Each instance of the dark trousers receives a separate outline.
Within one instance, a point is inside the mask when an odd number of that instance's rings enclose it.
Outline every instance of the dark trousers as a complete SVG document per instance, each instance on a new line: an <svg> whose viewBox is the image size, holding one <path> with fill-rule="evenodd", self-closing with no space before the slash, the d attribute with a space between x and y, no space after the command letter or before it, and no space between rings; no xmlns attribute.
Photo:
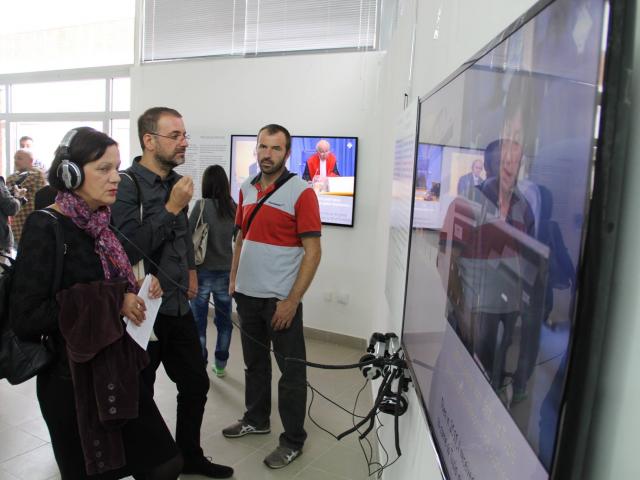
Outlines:
<svg viewBox="0 0 640 480"><path fill-rule="evenodd" d="M168 376L176 385L178 393L177 397L176 442L182 453L186 463L191 459L202 457L203 453L200 443L200 432L209 386L209 380L206 370L206 364L203 358L196 326L191 310L180 317L158 314L154 327L154 331L159 340L149 342L148 351L151 363L141 373L146 384L153 390L157 367L162 363Z"/></svg>
<svg viewBox="0 0 640 480"><path fill-rule="evenodd" d="M480 313L476 319L474 335L474 350L483 366L491 384L495 391L504 386L506 355L509 348L512 342L514 329L520 312L511 312L509 313Z"/></svg>
<svg viewBox="0 0 640 480"><path fill-rule="evenodd" d="M278 384L278 409L285 430L280 436L280 444L295 449L302 449L307 435L304 429L304 423L306 412L306 365L284 361L285 356L306 359L302 317L302 304L300 304L289 329L274 332L270 324L279 299L273 298L255 298L236 293L235 298L243 332L241 336L245 366L245 397L246 411L243 419L250 424L260 428L269 426L271 409L271 356L269 350L255 342L268 346L272 344L278 366L281 372L281 377Z"/></svg>

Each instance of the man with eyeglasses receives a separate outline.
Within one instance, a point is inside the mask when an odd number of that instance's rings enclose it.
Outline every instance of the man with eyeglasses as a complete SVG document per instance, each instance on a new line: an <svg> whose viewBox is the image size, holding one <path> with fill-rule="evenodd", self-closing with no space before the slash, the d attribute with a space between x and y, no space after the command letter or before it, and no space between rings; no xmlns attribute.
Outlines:
<svg viewBox="0 0 640 480"><path fill-rule="evenodd" d="M204 475L213 478L227 478L233 475L233 468L216 464L205 458L200 443L200 433L209 384L209 380L202 357L199 337L189 303L198 290L193 247L187 219L187 208L193 194L193 180L178 174L173 170L184 162L189 139L180 113L173 109L156 106L143 113L138 120L138 134L143 153L122 176L115 203L112 208L112 220L133 266L143 259L145 273L154 273L160 281L164 294L148 348L150 363L143 372L144 381L153 389L156 369L162 361L168 375L177 387L176 442L182 453L184 461L183 473Z"/></svg>

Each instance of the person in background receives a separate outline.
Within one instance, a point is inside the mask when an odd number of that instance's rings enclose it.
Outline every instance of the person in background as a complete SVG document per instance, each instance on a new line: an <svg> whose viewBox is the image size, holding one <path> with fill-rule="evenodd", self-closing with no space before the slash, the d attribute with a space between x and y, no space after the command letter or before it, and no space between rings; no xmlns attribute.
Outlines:
<svg viewBox="0 0 640 480"><path fill-rule="evenodd" d="M167 374L177 387L176 441L184 458L183 474L198 474L214 478L227 478L233 475L233 468L213 463L204 455L200 443L200 433L210 382L202 356L198 333L189 302L197 293L197 277L192 238L189 231L187 208L193 194L193 180L189 177L180 175L173 170L184 163L189 138L181 114L174 109L163 107L155 107L147 110L138 118L138 135L143 154L135 158L128 172L129 176L124 175L113 210L113 222L122 239L131 263L135 265L144 258L145 272L156 270L164 293L162 303L153 328L154 336L147 347L152 360L143 373L146 382L153 388L157 369L162 361Z"/></svg>
<svg viewBox="0 0 640 480"><path fill-rule="evenodd" d="M7 255L11 255L11 251L14 246L14 239L11 227L9 223L9 217L17 214L23 202L20 199L15 197L5 183L4 177L0 176L0 253Z"/></svg>
<svg viewBox="0 0 640 480"><path fill-rule="evenodd" d="M145 319L145 301L137 295L138 285L124 250L109 226L111 205L115 200L120 178L118 171L120 161L117 143L105 134L88 127L80 127L69 132L58 149L49 174L49 182L59 191L52 209L31 213L24 226L21 245L17 256L10 297L10 325L21 339L46 338L56 354L54 362L37 375L37 396L62 479L116 479L131 475L138 479L172 480L178 478L182 465L181 455L147 387L140 379L140 371L148 359L147 353L124 332L123 315L139 326ZM158 298L163 294L157 279L152 279L150 298ZM81 176L65 177L65 169L69 165L69 161L81 172ZM61 273L57 268L61 238L64 242L64 256ZM77 357L80 351L84 355L81 361Z"/></svg>
<svg viewBox="0 0 640 480"><path fill-rule="evenodd" d="M204 360L208 361L208 352L206 346L206 335L209 299L213 294L215 312L214 321L217 331L217 337L214 363L211 368L218 377L224 377L228 358L232 332L231 313L231 298L229 294L229 276L231 265L233 236L235 224L236 205L230 194L229 182L225 170L219 165L206 167L202 180L202 200L196 203L190 215L189 224L192 234L200 217L204 223L209 225L206 254L203 263L197 267L198 283L198 292L191 304L199 334Z"/></svg>
<svg viewBox="0 0 640 480"><path fill-rule="evenodd" d="M331 152L331 147L328 141L324 140L320 140L316 145L316 153L309 157L306 162L304 172L302 178L308 181L313 181L317 176L321 179L334 176L341 176L337 168L335 154Z"/></svg>
<svg viewBox="0 0 640 480"><path fill-rule="evenodd" d="M29 136L22 136L19 140L19 148L23 150L27 150L32 151L33 149L33 138ZM34 157L33 160L33 167L42 170L44 172L46 168L44 164Z"/></svg>
<svg viewBox="0 0 640 480"><path fill-rule="evenodd" d="M31 150L33 145L33 140L31 137L27 136L23 136L19 139L19 143L20 149L26 149Z"/></svg>
<svg viewBox="0 0 640 480"><path fill-rule="evenodd" d="M44 187L46 182L43 173L40 169L32 167L34 159L32 151L22 149L17 151L14 156L14 173L7 178L7 186L11 188L18 188L24 190L24 196L25 202L19 212L13 216L12 227L16 245L18 245L20 240L22 229L27 217L35 208L35 196L37 191Z"/></svg>
<svg viewBox="0 0 640 480"><path fill-rule="evenodd" d="M306 411L306 366L300 363L284 363L287 356L305 360L306 354L302 317L302 298L313 279L321 258L321 222L317 197L307 183L288 172L285 165L291 150L291 137L286 128L272 123L259 130L257 143L258 161L261 172L256 178L246 180L241 187L235 225L241 230L237 233L231 271L229 292L234 296L243 331L241 337L245 367L245 412L241 420L222 430L224 437L235 438L251 434L265 434L270 432L271 395L271 354L265 346L272 344L281 375L278 385L278 407L284 430L279 439L279 445L263 460L267 466L274 469L286 467L300 455L307 436L304 426ZM273 193L257 212L259 200Z"/></svg>

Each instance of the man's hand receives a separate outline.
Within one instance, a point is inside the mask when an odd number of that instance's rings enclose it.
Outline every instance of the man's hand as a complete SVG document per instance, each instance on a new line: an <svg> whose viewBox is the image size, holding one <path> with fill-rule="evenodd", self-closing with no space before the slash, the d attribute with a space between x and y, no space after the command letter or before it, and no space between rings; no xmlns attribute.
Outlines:
<svg viewBox="0 0 640 480"><path fill-rule="evenodd" d="M176 215L186 207L192 198L194 190L193 182L192 178L188 176L184 176L175 183L171 191L169 199L165 206L168 211Z"/></svg>
<svg viewBox="0 0 640 480"><path fill-rule="evenodd" d="M153 299L160 298L163 296L163 292L159 281L157 277L153 275L151 275L151 280L149 288L149 298Z"/></svg>
<svg viewBox="0 0 640 480"><path fill-rule="evenodd" d="M235 278L234 280L230 280L229 284L229 288L228 290L229 296L233 297L233 296L235 292Z"/></svg>
<svg viewBox="0 0 640 480"><path fill-rule="evenodd" d="M196 270L189 270L189 283L187 295L188 299L190 300L196 297L197 296L198 288L198 283L197 274Z"/></svg>
<svg viewBox="0 0 640 480"><path fill-rule="evenodd" d="M297 310L299 302L288 299L276 302L276 310L272 318L272 327L274 331L284 330L290 327L291 324Z"/></svg>

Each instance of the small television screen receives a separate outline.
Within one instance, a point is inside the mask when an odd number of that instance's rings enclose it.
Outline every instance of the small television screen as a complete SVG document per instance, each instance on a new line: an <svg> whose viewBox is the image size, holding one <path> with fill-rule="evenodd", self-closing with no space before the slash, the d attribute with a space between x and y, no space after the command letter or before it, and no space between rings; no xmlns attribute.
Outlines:
<svg viewBox="0 0 640 480"><path fill-rule="evenodd" d="M567 382L584 372L570 358L574 355L572 338L590 333L580 321L575 321L593 181L593 157L602 117L603 63L610 52L602 49L609 13L607 2L588 0L540 1L503 34L420 101L412 219L403 324L402 342L446 478L547 480L563 460L556 457L558 438L571 438L561 422L576 405L565 404Z"/></svg>
<svg viewBox="0 0 640 480"><path fill-rule="evenodd" d="M413 228L419 228L440 229L447 209L452 200L458 195L469 196L472 192L471 187L478 185L486 178L483 161L483 151L475 149L418 143L416 165Z"/></svg>
<svg viewBox="0 0 640 480"><path fill-rule="evenodd" d="M318 198L321 219L323 224L343 226L353 226L356 185L357 137L292 136L291 151L286 165L288 170L298 175L312 187ZM245 180L255 177L260 171L256 156L256 145L257 137L253 135L231 135L231 144L230 178L232 196L237 202L240 187ZM329 153L321 162L318 150Z"/></svg>

